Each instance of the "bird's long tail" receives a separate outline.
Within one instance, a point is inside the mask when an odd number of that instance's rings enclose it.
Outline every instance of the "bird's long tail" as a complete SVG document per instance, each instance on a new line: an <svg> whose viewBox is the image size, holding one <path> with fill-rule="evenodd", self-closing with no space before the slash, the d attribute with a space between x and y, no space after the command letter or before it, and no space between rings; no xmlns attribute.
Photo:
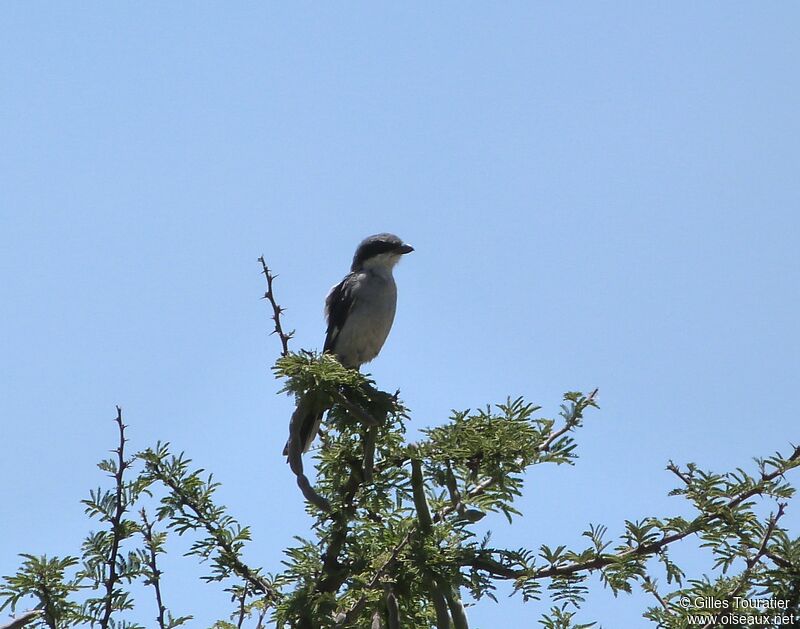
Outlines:
<svg viewBox="0 0 800 629"><path fill-rule="evenodd" d="M291 438L295 434L304 454L310 448L318 432L322 418L326 409L320 409L310 396L304 396L299 400L298 405L292 416L290 423L290 435L283 450L283 455L288 457Z"/></svg>

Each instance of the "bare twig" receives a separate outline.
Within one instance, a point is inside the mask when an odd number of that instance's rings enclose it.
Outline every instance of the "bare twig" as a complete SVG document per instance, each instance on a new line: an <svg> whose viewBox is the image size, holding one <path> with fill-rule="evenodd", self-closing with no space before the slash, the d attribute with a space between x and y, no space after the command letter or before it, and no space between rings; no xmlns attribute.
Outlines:
<svg viewBox="0 0 800 629"><path fill-rule="evenodd" d="M277 334L280 340L282 347L282 356L288 355L289 351L288 342L295 335L295 330L285 333L281 321L281 316L284 310L277 302L274 295L273 287L273 283L276 277L267 266L264 257L262 256L257 259L262 264L262 274L266 277L267 289L263 298L268 300L272 306L273 312L272 319L274 323L274 330L271 334Z"/></svg>
<svg viewBox="0 0 800 629"><path fill-rule="evenodd" d="M687 475L683 473L680 469L674 462L670 461L666 469L674 474L683 482L688 486L691 484L691 478Z"/></svg>

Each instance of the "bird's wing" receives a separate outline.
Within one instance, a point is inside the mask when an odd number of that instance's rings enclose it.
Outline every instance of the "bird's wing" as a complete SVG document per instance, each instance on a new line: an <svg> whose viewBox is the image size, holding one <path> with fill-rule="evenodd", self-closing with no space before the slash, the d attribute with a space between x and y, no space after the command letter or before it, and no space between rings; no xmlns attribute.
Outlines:
<svg viewBox="0 0 800 629"><path fill-rule="evenodd" d="M358 281L356 273L350 273L338 284L331 289L326 299L325 310L327 321L327 331L323 352L333 352L337 338L347 319L348 315L356 301L354 294Z"/></svg>

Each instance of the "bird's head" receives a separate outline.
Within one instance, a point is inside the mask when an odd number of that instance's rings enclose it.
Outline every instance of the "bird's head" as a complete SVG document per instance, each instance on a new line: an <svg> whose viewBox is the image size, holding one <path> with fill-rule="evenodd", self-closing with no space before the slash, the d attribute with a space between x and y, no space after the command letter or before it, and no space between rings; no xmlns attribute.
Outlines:
<svg viewBox="0 0 800 629"><path fill-rule="evenodd" d="M367 237L360 243L355 253L350 271L358 271L373 268L379 268L390 269L397 264L402 256L413 251L413 247L405 243L397 236L389 233L382 233Z"/></svg>

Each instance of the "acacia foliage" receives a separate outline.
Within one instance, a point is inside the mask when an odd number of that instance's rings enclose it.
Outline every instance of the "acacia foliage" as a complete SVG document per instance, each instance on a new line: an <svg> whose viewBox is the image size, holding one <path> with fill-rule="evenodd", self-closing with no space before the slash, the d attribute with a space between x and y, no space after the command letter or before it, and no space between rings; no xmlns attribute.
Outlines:
<svg viewBox="0 0 800 629"><path fill-rule="evenodd" d="M674 492L693 506L693 517L652 517L620 524L613 538L605 525L587 524L583 547L505 548L481 533L487 518L502 517L519 523L515 502L522 493L525 474L536 464L573 464L577 456L576 432L596 405L595 394L566 393L557 417L540 417L540 408L520 398L482 409L453 412L447 422L424 431L421 439L409 443L404 430L410 415L398 395L378 390L368 377L342 367L332 356L302 352L281 357L274 368L287 393L329 409L315 458L315 481L307 487L320 500L306 500L312 532L286 549L285 567L273 575L247 562L245 549L251 533L215 501L216 480L182 454L175 455L165 443L130 456L125 453L125 427L118 412L119 444L115 456L99 465L111 480L111 488L93 490L83 504L100 527L87 536L79 556L49 557L26 554L16 574L3 577L0 587L0 606L13 610L31 605L42 610L31 626L165 627L192 626L191 616L172 616L164 599L158 559L168 548L168 533L194 536L189 554L208 565L207 582L219 582L231 593L233 608L214 627L357 627L466 629L469 605L485 597L494 598L498 582L511 582L516 594L547 608L539 622L547 629L594 626L582 605L593 573L616 595L642 588L652 594L654 603L642 614L655 625L675 629L698 625L689 614L710 614L703 606L681 602L713 599L728 602L759 596L784 601L783 614L800 614L800 540L781 527L781 519L794 493L786 474L800 462L800 449L757 460L753 469L716 474L692 464L667 466L678 484ZM697 540L715 562L712 574L688 576L671 557L670 548L688 538ZM136 604L128 589L135 580L147 584L154 600ZM143 502L158 503L151 514L141 511ZM157 624L140 620L151 613Z"/></svg>

